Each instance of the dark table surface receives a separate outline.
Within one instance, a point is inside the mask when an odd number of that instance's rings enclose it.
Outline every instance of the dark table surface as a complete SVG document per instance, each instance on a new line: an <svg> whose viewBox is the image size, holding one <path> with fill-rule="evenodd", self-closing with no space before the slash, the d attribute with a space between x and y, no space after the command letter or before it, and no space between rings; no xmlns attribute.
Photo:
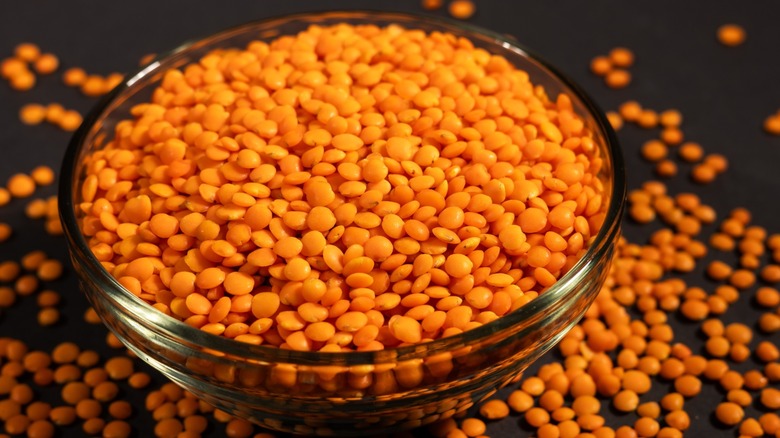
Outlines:
<svg viewBox="0 0 780 438"><path fill-rule="evenodd" d="M779 232L780 138L762 132L763 119L780 108L780 28L777 24L780 4L774 0L687 2L665 0L652 2L590 1L529 2L480 0L471 23L499 32L512 34L580 84L606 110L612 110L630 98L658 111L675 107L683 113L685 138L702 144L706 151L724 154L730 161L730 170L708 186L694 185L688 177L689 166L681 165L679 175L667 181L671 193L693 191L724 216L734 207L745 206L754 213L754 222L773 232ZM227 2L170 0L166 1L102 2L77 0L64 2L0 1L0 59L10 55L15 45L27 40L60 57L62 70L75 65L99 74L132 71L144 54L164 51L184 42L249 20L309 10L366 8L421 13L419 0L373 1L344 0L279 2L239 1ZM96 101L62 85L59 74L43 77L32 91L18 93L0 81L0 183L16 172L26 172L43 163L57 169L71 135L50 125L26 126L19 122L18 111L24 104L57 102L85 114ZM35 323L36 305L33 297L22 297L13 307L0 311L0 335L22 339L35 349L49 349L61 341L76 339L83 347L96 349L105 357L123 353L105 346L106 329L85 324L82 317L87 304L77 288L73 273L69 270L61 280L44 285L63 294L61 322L45 329ZM0 209L0 221L13 225L14 237L0 245L0 261L19 258L30 250L43 249L51 256L66 262L65 239L45 234L43 221L25 219L24 208L29 200L15 200ZM636 55L632 84L623 90L611 90L587 69L590 59L617 46L630 47ZM709 384L700 396L685 404L693 419L688 436L736 436L736 431L717 427L710 414L724 394ZM629 127L618 132L625 155L630 190L653 177L653 166L640 159L639 146L658 132ZM739 23L748 31L746 44L735 48L722 47L715 38L716 28L725 23ZM723 316L725 322L742 321L752 324L760 313L751 302L752 290ZM527 436L517 415L488 426L488 434L494 437ZM694 324L673 320L677 340L688 343L697 352L703 341ZM154 421L140 405L131 421L137 437L151 436ZM625 234L632 242L645 242L649 229L626 223ZM636 416L605 412L610 426L632 424ZM699 270L684 277L690 283L713 289ZM124 396L141 404L144 392L125 389ZM660 381L647 399L663 394L669 385ZM35 198L54 195L55 186L36 190ZM225 427L211 425L208 436L223 436ZM81 436L80 428L64 428L61 436ZM43 391L41 398L56 402L58 395ZM759 364L749 361L738 369L758 368ZM542 362L556 359L552 352ZM444 8L434 13L446 16ZM705 237L714 227L705 227ZM767 338L777 344L778 336Z"/></svg>

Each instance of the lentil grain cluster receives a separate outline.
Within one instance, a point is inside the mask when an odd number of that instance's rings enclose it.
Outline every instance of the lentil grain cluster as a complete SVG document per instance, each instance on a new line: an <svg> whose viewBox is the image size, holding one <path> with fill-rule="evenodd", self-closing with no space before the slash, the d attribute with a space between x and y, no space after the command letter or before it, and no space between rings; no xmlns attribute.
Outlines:
<svg viewBox="0 0 780 438"><path fill-rule="evenodd" d="M308 351L374 350L428 341L483 325L525 304L570 269L586 249L604 219L605 190L598 175L603 163L589 129L573 111L570 99L562 93L554 101L503 57L492 55L453 35L389 27L336 25L310 28L300 34L210 53L194 64L167 72L150 103L135 106L132 119L118 123L113 141L87 158L87 177L82 187L81 226L96 257L126 288L161 311L208 332L245 342Z"/></svg>

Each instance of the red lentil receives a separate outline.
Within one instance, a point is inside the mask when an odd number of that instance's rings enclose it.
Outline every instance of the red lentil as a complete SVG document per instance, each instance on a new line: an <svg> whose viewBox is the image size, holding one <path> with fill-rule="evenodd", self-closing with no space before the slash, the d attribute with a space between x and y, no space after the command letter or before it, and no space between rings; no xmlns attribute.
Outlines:
<svg viewBox="0 0 780 438"><path fill-rule="evenodd" d="M486 266L479 239L461 237L464 227L481 227L494 223L484 213L509 197L507 182L492 178L485 166L495 159L482 154L449 184L484 185L482 193L474 193L467 202L453 201L462 194L435 188L446 175L431 164L438 160L447 167L456 155L444 149L457 147L457 136L443 128L438 134L441 147L419 146L413 137L393 136L383 140L387 147L371 153L359 135L323 130L313 116L299 109L300 131L301 147L332 143L335 151L368 155L358 162L334 162L339 178L312 174L301 156L291 155L276 158L261 156L251 149L240 150L235 160L220 169L231 182L244 181L254 174L269 182L277 172L293 185L301 184L305 203L311 208L308 214L291 210L276 219L261 211L271 200L266 193L257 199L248 193L232 192L229 202L216 198L221 223L232 221L234 209L244 215L242 221L272 231L283 224L296 233L276 236L269 248L240 249L248 264L239 273L236 266L207 266L185 284L178 280L193 277L187 270L175 273L170 284L173 295L186 296L184 310L171 306L168 311L181 319L194 315L210 316L218 301L207 297L206 291L217 287L234 296L253 295L249 325L260 319L271 318L272 329L254 337L285 340L284 347L305 350L323 348L331 337L360 331L368 322L362 306L325 321L314 315L308 301L283 312L277 302L281 289L276 279L302 283L328 272L344 279L344 287L363 288L372 287L376 265L395 255L408 257L414 276L396 280L392 270L385 271L391 280L384 287L391 290L407 280L415 290L438 294L432 301L426 294L412 293L396 304L384 303L385 325L391 337L383 343L369 341L374 348L413 343L442 336L446 327L480 326L483 312L490 311L497 317L520 306L535 294L552 285L570 266L565 257L576 256L583 245L555 251L542 245L532 246L528 241L574 227L576 239L590 235L600 219L600 199L582 214L575 214L576 201L571 199L552 208L540 201L518 215L517 224L496 223L494 238L506 256L527 254L528 266L518 278ZM119 203L115 212L96 215L100 231L113 235L123 223L134 226L150 220L150 230L172 243L175 236L193 237L200 242L213 239L224 231L226 240L219 250L227 256L237 254L239 237L203 214L153 210L159 196L151 189ZM462 297L463 303L447 311L442 326L423 338L422 311L448 298L448 286L471 283L487 268L491 272L483 286L475 287ZM158 276L152 264L168 247L163 243L139 251L139 258L116 264L115 273L122 272L129 287ZM367 183L376 184L389 178L402 178L409 183L406 190L372 194L378 202L405 204L395 212L381 216L361 205ZM588 156L574 148L572 159L579 153L582 164L568 159L550 173L554 191L564 190L571 184L581 184L588 173ZM529 144L528 157L539 145L564 143L563 126L550 120L539 123L540 140ZM208 108L201 123L207 129L217 129L235 107L215 104ZM179 140L168 139L154 158L170 162L186 158L188 153ZM441 269L445 284L431 285L431 256L426 245L440 245L445 257ZM108 146L89 160L107 159L109 165L123 166L137 158ZM411 103L423 110L437 105L437 92L422 91L414 96ZM532 289L498 307L493 307L498 291L518 293L517 284L532 284ZM516 185L519 195L542 200L540 187L525 180ZM425 202L440 214L437 219L419 220L411 213ZM226 186L206 194L211 169L201 172L200 196L219 198ZM555 102L539 103L566 114L561 120L572 120L566 96ZM523 102L508 102L507 115L514 117L524 114ZM395 87L400 97L420 88L409 80ZM218 329L213 323L201 326L212 333L239 338L231 329ZM490 91L509 85L488 78L477 85ZM324 235L337 226L345 226L341 239L329 240ZM98 190L85 201L92 202L111 194L98 183ZM421 175L411 178L396 173L405 166ZM316 38L335 30L325 28L306 31ZM323 287L305 288L310 297L324 293ZM362 335L345 347L355 349L364 344ZM258 277L278 277L268 285L256 282ZM322 265L312 266L310 257L322 254ZM361 39L363 28L345 28ZM335 198L344 203L337 209L328 208ZM170 71L171 80L181 80L180 73ZM90 237L92 245L103 246L102 240ZM503 132L495 141L511 141ZM387 30L378 29L380 39L388 36ZM297 199L278 199L286 205ZM403 307L408 315L395 314ZM446 208L449 197L455 205ZM399 74L408 75L399 65ZM125 123L145 123L141 119Z"/></svg>
<svg viewBox="0 0 780 438"><path fill-rule="evenodd" d="M470 0L453 0L448 7L449 13L455 18L464 20L470 18L475 14L476 8L474 2Z"/></svg>
<svg viewBox="0 0 780 438"><path fill-rule="evenodd" d="M732 47L740 45L746 40L746 32L742 27L736 24L726 24L719 27L717 31L717 37L720 43L726 46Z"/></svg>

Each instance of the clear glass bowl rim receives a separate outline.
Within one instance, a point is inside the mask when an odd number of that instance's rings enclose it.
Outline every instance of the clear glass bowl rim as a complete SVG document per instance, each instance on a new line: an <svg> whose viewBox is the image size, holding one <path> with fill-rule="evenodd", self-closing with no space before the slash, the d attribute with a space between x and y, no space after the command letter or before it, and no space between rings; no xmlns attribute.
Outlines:
<svg viewBox="0 0 780 438"><path fill-rule="evenodd" d="M483 340L530 319L561 299L578 299L567 295L577 293L575 282L589 270L594 261L607 256L611 241L617 238L623 211L626 191L625 167L616 135L601 109L583 89L552 65L511 37L466 23L431 15L367 10L350 10L289 14L252 21L217 32L203 38L188 41L169 51L158 56L150 63L125 76L122 82L94 106L72 137L64 156L59 183L59 209L64 231L74 257L88 262L81 266L113 300L126 307L136 317L157 325L161 334L186 342L194 347L261 363L284 363L306 365L320 365L324 363L353 365L387 363L430 356L439 353L445 353ZM276 22L312 19L311 24L333 19L355 20L393 22L412 29L414 24L431 24L439 30L462 34L467 37L477 35L490 38L494 44L536 63L552 77L571 90L589 112L606 143L606 150L612 171L611 192L604 222L588 250L569 272L543 293L524 306L487 324L460 334L425 343L370 352L351 352L329 353L296 351L261 345L257 346L210 334L160 312L130 293L104 269L93 255L80 229L73 200L75 186L81 176L76 173L83 150L92 146L86 143L95 125L105 113L113 110L112 103L126 91L131 91L135 83L148 76L162 72L165 61L178 55L204 47L215 41L221 41L259 27L266 27Z"/></svg>

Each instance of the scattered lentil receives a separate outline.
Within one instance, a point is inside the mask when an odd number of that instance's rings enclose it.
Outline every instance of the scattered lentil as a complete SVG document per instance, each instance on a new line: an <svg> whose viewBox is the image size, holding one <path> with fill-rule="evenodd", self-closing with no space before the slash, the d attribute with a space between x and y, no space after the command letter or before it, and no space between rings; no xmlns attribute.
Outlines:
<svg viewBox="0 0 780 438"><path fill-rule="evenodd" d="M740 45L745 42L746 36L745 29L736 24L724 24L717 29L717 37L720 43L726 46L732 47Z"/></svg>
<svg viewBox="0 0 780 438"><path fill-rule="evenodd" d="M468 19L472 17L476 11L476 7L474 2L470 0L453 0L449 3L448 10L451 16L458 19L464 20Z"/></svg>

